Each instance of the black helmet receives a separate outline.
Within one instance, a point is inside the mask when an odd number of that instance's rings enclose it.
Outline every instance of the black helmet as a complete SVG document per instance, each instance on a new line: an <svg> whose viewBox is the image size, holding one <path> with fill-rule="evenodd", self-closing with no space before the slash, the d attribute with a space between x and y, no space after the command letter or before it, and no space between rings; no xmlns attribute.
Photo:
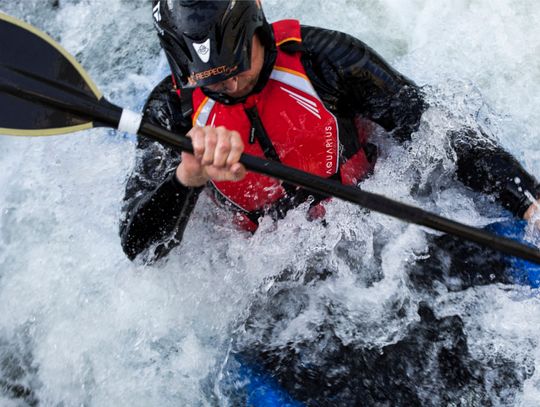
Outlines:
<svg viewBox="0 0 540 407"><path fill-rule="evenodd" d="M249 69L251 64L251 55L252 37L257 29L262 28L266 31L270 29L262 10L260 0L207 0L203 1L175 0L153 0L153 16L162 47L165 51L173 74L177 83L183 87L202 87L219 82Z"/></svg>

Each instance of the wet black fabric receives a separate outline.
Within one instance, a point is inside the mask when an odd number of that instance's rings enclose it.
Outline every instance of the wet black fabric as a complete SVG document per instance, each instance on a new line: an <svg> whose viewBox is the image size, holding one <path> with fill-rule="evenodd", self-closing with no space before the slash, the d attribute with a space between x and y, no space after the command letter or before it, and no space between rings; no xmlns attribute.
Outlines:
<svg viewBox="0 0 540 407"><path fill-rule="evenodd" d="M409 140L412 132L417 130L423 113L427 107L421 88L395 70L381 57L364 43L346 34L314 27L301 26L304 50L302 62L315 89L327 108L335 115L339 126L341 147L340 164L344 163L359 147L354 120L359 115L380 125L401 143ZM146 261L153 261L167 255L169 251L180 243L187 223L201 190L186 188L175 183L171 174L180 162L180 155L171 149L140 137L135 167L127 182L120 231L123 249L131 260L142 254ZM493 195L504 206L520 217L529 205L523 191L528 190L535 195L540 194L540 188L536 180L509 154L479 131L465 129L449 135L457 157L457 177L466 185L479 192ZM182 103L174 91L170 77L164 79L153 91L149 97L144 110L146 120L183 135L191 128L190 120L182 116ZM265 58L264 72L268 72L274 60L272 50ZM279 213L285 213L288 208L280 208ZM516 178L520 180L519 186L515 182ZM292 207L296 200L290 199Z"/></svg>
<svg viewBox="0 0 540 407"><path fill-rule="evenodd" d="M430 239L428 251L419 256L420 260L408 266L408 288L415 294L411 298L423 298L417 305L418 320L406 327L403 337L394 343L382 347L372 344L344 342L336 332L335 320L349 317L351 324L355 323L338 305L328 301L325 309L317 309L317 317L310 325L309 339L298 340L293 334L287 344L276 340L286 326L307 311L314 306L309 294L315 291L335 274L331 269L313 267L298 274L288 269L270 283L266 281L264 290L253 300L248 317L239 332L246 337L261 338L255 341L239 342L236 352L253 365L263 366L267 374L278 379L280 384L297 400L314 407L384 406L405 407L435 407L452 405L466 407L505 405L514 405L526 379L532 375L531 366L523 366L503 355L497 355L487 360L478 359L471 353L462 318L457 315L437 317L429 304L443 290L459 291L481 285L511 282L506 270L509 264L505 257L481 246L448 236L435 236ZM388 312L396 319L404 318L407 312L399 301Z"/></svg>
<svg viewBox="0 0 540 407"><path fill-rule="evenodd" d="M344 344L337 336L333 335L331 327L321 327L321 336L317 339L325 343L325 353L319 354L319 363L305 364L303 354L313 352L311 343L294 344L289 348L263 349L259 358L253 358L253 348L249 354L253 363L261 363L273 377L277 377L281 385L296 399L308 406L327 407L348 407L352 406L435 407L453 405L465 407L485 407L500 405L497 401L502 401L506 405L513 405L526 380L531 375L527 370L510 359L502 357L495 361L484 363L475 359L470 353L462 319L458 316L437 318L428 305L421 303L418 310L420 321L409 325L405 337L397 343L379 348L360 347L350 344Z"/></svg>

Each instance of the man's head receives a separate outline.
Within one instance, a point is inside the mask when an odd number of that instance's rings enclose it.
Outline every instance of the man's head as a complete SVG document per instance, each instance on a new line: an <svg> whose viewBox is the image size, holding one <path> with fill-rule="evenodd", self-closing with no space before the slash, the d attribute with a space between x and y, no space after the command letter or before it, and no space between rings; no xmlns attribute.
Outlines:
<svg viewBox="0 0 540 407"><path fill-rule="evenodd" d="M183 87L206 87L213 91L227 93L234 97L243 90L238 87L246 87L247 82L251 83L254 76L252 62L253 52L258 53L260 44L259 38L253 34L257 31L266 32L270 29L258 0L214 0L200 1L178 0L153 0L153 13L161 44L165 51L176 82Z"/></svg>

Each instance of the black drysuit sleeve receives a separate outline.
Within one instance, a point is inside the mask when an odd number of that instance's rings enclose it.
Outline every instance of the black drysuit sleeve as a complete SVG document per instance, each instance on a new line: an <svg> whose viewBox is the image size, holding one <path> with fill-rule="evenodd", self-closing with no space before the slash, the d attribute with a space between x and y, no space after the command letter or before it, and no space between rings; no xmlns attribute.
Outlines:
<svg viewBox="0 0 540 407"><path fill-rule="evenodd" d="M355 112L379 124L399 141L406 141L419 126L422 114L428 107L422 90L410 80L395 70L374 51L361 41L347 34L313 27L302 26L302 34L304 45L307 51L303 61L318 93L327 104L340 112ZM486 194L491 194L507 209L521 218L531 203L524 191L528 191L536 198L540 197L540 186L537 180L525 170L515 158L480 130L465 128L458 132L449 132L448 136L457 157L457 178L473 190Z"/></svg>
<svg viewBox="0 0 540 407"><path fill-rule="evenodd" d="M187 223L202 188L189 188L180 184L175 175L175 170L180 162L180 152L143 137L139 137L135 167L127 182L120 227L121 244L125 253L132 260L143 252L145 261L154 261L164 256L181 241ZM191 127L189 120L182 117L179 98L172 90L171 78L167 77L151 92L144 109L144 120L185 136Z"/></svg>

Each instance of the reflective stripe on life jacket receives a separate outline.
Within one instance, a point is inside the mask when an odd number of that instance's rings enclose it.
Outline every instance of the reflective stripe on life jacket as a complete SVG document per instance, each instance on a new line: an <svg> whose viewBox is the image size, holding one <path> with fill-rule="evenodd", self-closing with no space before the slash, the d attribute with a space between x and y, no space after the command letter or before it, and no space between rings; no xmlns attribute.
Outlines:
<svg viewBox="0 0 540 407"><path fill-rule="evenodd" d="M350 157L340 170L340 146L338 122L332 113L328 111L320 99L307 76L301 61L301 52L287 53L278 48L281 44L293 42L301 43L300 23L295 20L285 20L273 24L275 39L278 50L275 65L267 84L259 94L249 96L245 102L231 105L222 104L209 98L198 88L192 93L193 107L193 123L199 126L221 126L239 132L245 145L245 153L257 156L278 160L287 165L325 178L341 176L341 181L348 184L355 183L368 171L371 166L362 150ZM240 211L247 214L261 213L271 208L294 192L290 186L284 185L278 180L254 173L248 172L245 178L238 182L213 182L214 186L221 196ZM254 230L248 223L253 221L253 215L249 221L239 220L249 229ZM260 122L254 123L254 116Z"/></svg>

